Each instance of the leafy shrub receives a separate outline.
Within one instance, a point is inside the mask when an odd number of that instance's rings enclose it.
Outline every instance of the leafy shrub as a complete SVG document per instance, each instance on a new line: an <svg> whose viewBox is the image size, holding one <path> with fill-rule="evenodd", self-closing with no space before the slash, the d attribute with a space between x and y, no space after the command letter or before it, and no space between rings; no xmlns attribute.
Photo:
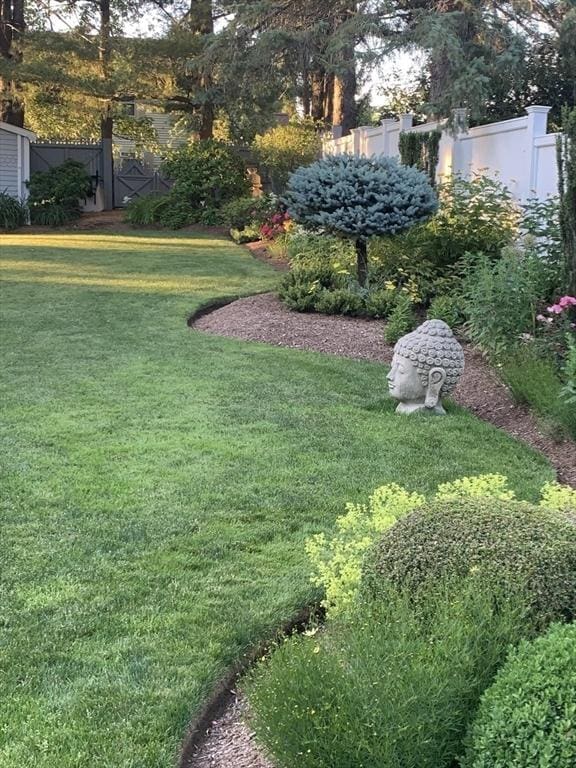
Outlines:
<svg viewBox="0 0 576 768"><path fill-rule="evenodd" d="M312 229L323 229L330 233L353 240L356 252L358 282L362 285L366 283L368 266L367 240L376 235L394 234L405 230L429 217L437 208L436 196L425 175L414 168L402 166L394 159L383 157L368 158L345 154L337 156L330 156L295 171L290 178L285 198L289 214L295 222Z"/></svg>
<svg viewBox="0 0 576 768"><path fill-rule="evenodd" d="M286 255L292 268L324 268L328 266L336 272L348 274L353 270L355 256L353 244L348 240L324 233L307 232L298 229L289 233L286 240Z"/></svg>
<svg viewBox="0 0 576 768"><path fill-rule="evenodd" d="M534 334L538 307L545 288L546 278L546 267L535 253L516 248L506 248L497 262L493 262L484 254L468 259L462 291L464 311L467 317L466 330L472 341L492 356L499 357L504 352L518 346L522 341L522 334Z"/></svg>
<svg viewBox="0 0 576 768"><path fill-rule="evenodd" d="M242 230L247 227L252 226L260 226L277 211L278 203L277 198L268 195L264 195L260 197L242 197L231 200L221 207L220 212L220 220L223 225L231 229Z"/></svg>
<svg viewBox="0 0 576 768"><path fill-rule="evenodd" d="M26 204L20 200L9 195L7 191L2 191L0 194L0 230L13 230L25 225L27 223L28 211Z"/></svg>
<svg viewBox="0 0 576 768"><path fill-rule="evenodd" d="M573 333L567 333L566 337L567 347L567 353L562 372L564 379L564 383L560 393L560 397L563 403L573 406L576 402L576 340Z"/></svg>
<svg viewBox="0 0 576 768"><path fill-rule="evenodd" d="M398 298L398 293L394 289L384 288L369 291L365 299L365 313L370 317L386 319L390 315L393 310Z"/></svg>
<svg viewBox="0 0 576 768"><path fill-rule="evenodd" d="M369 241L370 275L370 284L382 286L407 292L415 303L427 303L431 297L441 289L436 284L439 279L439 273L432 263L423 257L419 242L424 225L418 225L405 232L394 236L373 238ZM449 291L451 286L444 283L443 291Z"/></svg>
<svg viewBox="0 0 576 768"><path fill-rule="evenodd" d="M531 198L521 205L521 217L519 225L520 234L527 240L531 248L535 250L540 258L551 266L556 274L554 289L560 291L562 284L563 272L564 268L560 224L560 207L559 198L551 197L544 200L536 198Z"/></svg>
<svg viewBox="0 0 576 768"><path fill-rule="evenodd" d="M254 147L258 156L269 172L275 192L280 193L284 191L290 174L301 166L310 164L319 157L321 149L321 142L320 135L314 123L309 120L291 121L286 125L279 125L263 134L255 137Z"/></svg>
<svg viewBox="0 0 576 768"><path fill-rule="evenodd" d="M247 177L244 161L234 152L233 148L221 142L207 139L176 150L172 154L164 163L163 172L175 182L168 195L171 200L171 207L176 203L181 205L181 219L186 205L194 212L193 217L194 221L201 221L203 211L219 209L223 204L238 197L246 196L250 190L250 184Z"/></svg>
<svg viewBox="0 0 576 768"><path fill-rule="evenodd" d="M59 166L54 167L44 172L34 172L27 183L29 190L29 197L28 202L32 223L58 225L64 224L79 217L81 213L80 200L89 196L92 191L91 179L83 164L77 161L68 160Z"/></svg>
<svg viewBox="0 0 576 768"><path fill-rule="evenodd" d="M383 535L367 558L364 583L371 594L376 594L388 581L415 590L428 581L447 576L465 576L471 572L480 573L485 582L505 587L512 592L527 588L535 618L544 623L553 618L576 615L576 525L563 513L520 502L490 498L456 499L435 501L401 519Z"/></svg>
<svg viewBox="0 0 576 768"><path fill-rule="evenodd" d="M384 340L389 344L393 344L404 335L412 330L416 324L416 318L414 313L413 304L410 298L407 294L398 294L392 310L390 314L384 330Z"/></svg>
<svg viewBox="0 0 576 768"><path fill-rule="evenodd" d="M274 213L264 221L260 228L261 236L267 240L273 240L277 237L284 235L287 230L287 227L291 224L288 213L285 211L278 211Z"/></svg>
<svg viewBox="0 0 576 768"><path fill-rule="evenodd" d="M419 231L419 244L423 257L439 268L445 268L456 263L468 252L483 253L490 259L498 258L503 247L512 244L518 232L519 211L508 189L501 183L478 173L469 180L456 176L452 177L438 188L440 205L437 214Z"/></svg>
<svg viewBox="0 0 576 768"><path fill-rule="evenodd" d="M233 228L230 231L230 236L235 243L241 244L258 241L261 238L260 227L256 225L248 226L241 229L242 230Z"/></svg>
<svg viewBox="0 0 576 768"><path fill-rule="evenodd" d="M544 768L572 768L576 763L576 731L574 724L576 705L576 625L558 625L550 628L547 634L531 642L524 641L512 654L482 698L478 713L470 731L470 746L461 764L465 768L527 768L538 765Z"/></svg>
<svg viewBox="0 0 576 768"><path fill-rule="evenodd" d="M439 295L431 301L427 314L427 319L438 319L442 320L446 323L453 329L461 325L464 321L464 315L462 310L461 301L459 298L453 295Z"/></svg>
<svg viewBox="0 0 576 768"><path fill-rule="evenodd" d="M323 290L333 290L346 287L346 276L338 275L328 266L315 268L306 269L302 268L293 270L284 276L280 283L279 294L280 299L292 310L303 312L314 311L319 294Z"/></svg>
<svg viewBox="0 0 576 768"><path fill-rule="evenodd" d="M371 603L328 623L324 632L294 637L278 644L271 656L254 671L246 686L252 714L251 727L280 765L307 768L334 768L338 766L363 766L367 768L396 768L401 765L422 768L451 768L462 747L462 740L473 718L480 697L504 659L509 645L529 633L521 602L484 590L474 582L466 585L438 584L427 595L424 612L419 612L408 594L389 587L382 603Z"/></svg>

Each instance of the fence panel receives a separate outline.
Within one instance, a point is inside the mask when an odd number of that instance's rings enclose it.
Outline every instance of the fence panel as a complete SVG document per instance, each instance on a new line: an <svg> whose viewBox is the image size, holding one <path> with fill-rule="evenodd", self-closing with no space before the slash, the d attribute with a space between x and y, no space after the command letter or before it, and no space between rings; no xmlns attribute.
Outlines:
<svg viewBox="0 0 576 768"><path fill-rule="evenodd" d="M439 147L438 178L455 173L468 177L479 172L495 177L507 186L516 199L523 200L535 196L541 199L557 194L558 171L555 151L556 135L547 134L547 115L550 108L543 106L527 107L525 116L459 131L454 134L444 127ZM413 127L411 115L402 115L399 120L385 119L380 126L353 129L351 136L324 140L323 155L339 154L349 152L363 156L382 154L389 157L399 157L399 142L402 131L420 132L441 128L441 124L433 123Z"/></svg>

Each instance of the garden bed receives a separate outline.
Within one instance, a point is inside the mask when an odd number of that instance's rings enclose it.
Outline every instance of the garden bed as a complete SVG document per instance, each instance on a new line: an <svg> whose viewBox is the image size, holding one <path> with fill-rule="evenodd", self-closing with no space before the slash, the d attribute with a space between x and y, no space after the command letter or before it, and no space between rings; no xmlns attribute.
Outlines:
<svg viewBox="0 0 576 768"><path fill-rule="evenodd" d="M393 348L384 342L382 333L383 323L379 321L330 315L296 313L287 309L274 294L265 294L238 300L201 317L194 324L195 329L218 335L300 349L307 349L350 358L390 362ZM576 443L569 439L561 439L552 433L526 408L515 403L506 387L491 370L480 354L470 346L465 346L466 365L465 372L453 396L455 402L545 454L556 468L560 481L576 487ZM386 393L386 383L383 376L382 395Z"/></svg>

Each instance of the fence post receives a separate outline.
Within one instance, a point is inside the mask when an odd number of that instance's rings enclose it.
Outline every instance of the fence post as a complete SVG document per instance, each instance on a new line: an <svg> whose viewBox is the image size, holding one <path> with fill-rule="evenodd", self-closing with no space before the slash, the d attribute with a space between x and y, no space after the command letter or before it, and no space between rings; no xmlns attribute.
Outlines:
<svg viewBox="0 0 576 768"><path fill-rule="evenodd" d="M399 115L400 128L399 126L400 132L410 130L413 126L413 115L409 113Z"/></svg>
<svg viewBox="0 0 576 768"><path fill-rule="evenodd" d="M452 122L454 131L452 149L452 175L462 174L465 178L467 175L467 166L463 143L463 138L468 132L468 112L466 108L457 108L452 111Z"/></svg>
<svg viewBox="0 0 576 768"><path fill-rule="evenodd" d="M528 116L527 129L527 149L529 161L528 189L520 190L522 198L529 197L537 190L537 150L535 144L535 139L547 134L547 126L548 114L551 108L547 106L534 105L526 108L526 112Z"/></svg>
<svg viewBox="0 0 576 768"><path fill-rule="evenodd" d="M384 149L383 153L386 157L390 157L390 142L389 133L392 127L396 124L396 120L393 118L384 118L381 122L384 138Z"/></svg>

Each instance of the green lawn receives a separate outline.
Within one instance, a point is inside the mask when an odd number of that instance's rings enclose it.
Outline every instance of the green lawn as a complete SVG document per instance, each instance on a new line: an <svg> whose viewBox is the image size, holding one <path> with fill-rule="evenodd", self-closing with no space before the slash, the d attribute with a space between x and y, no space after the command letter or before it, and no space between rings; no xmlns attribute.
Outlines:
<svg viewBox="0 0 576 768"><path fill-rule="evenodd" d="M235 245L206 236L146 234L0 235L0 254L6 282L2 285L2 491L0 550L0 767L5 768L155 768L172 766L187 723L228 665L313 596L302 541L313 532L329 528L347 500L363 500L377 485L395 480L421 492L461 475L492 471L506 472L520 495L531 498L552 473L544 458L468 414L454 409L448 419L399 418L386 394L385 370L381 365L206 336L186 328L186 315L209 297L272 289L278 276Z"/></svg>

